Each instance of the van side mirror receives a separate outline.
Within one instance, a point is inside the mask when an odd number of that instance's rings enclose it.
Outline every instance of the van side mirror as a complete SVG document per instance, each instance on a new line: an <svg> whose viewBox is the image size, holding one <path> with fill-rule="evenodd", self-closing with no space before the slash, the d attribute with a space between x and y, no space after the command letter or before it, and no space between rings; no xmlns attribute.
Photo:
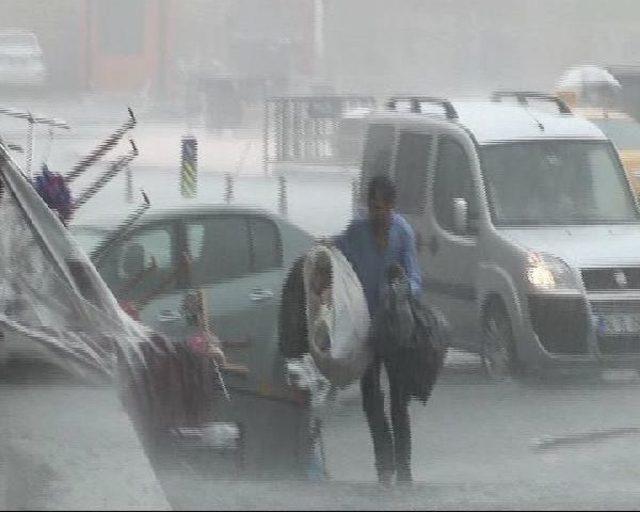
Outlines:
<svg viewBox="0 0 640 512"><path fill-rule="evenodd" d="M462 235L468 233L468 204L465 198L453 198L452 202L453 220L453 225L455 233Z"/></svg>

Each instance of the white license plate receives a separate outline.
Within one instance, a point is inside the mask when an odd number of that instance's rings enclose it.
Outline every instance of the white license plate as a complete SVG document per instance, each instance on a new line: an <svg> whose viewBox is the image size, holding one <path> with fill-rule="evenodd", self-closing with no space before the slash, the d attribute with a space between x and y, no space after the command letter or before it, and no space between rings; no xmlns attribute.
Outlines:
<svg viewBox="0 0 640 512"><path fill-rule="evenodd" d="M615 314L598 315L598 330L600 335L633 334L640 334L640 313L619 313Z"/></svg>

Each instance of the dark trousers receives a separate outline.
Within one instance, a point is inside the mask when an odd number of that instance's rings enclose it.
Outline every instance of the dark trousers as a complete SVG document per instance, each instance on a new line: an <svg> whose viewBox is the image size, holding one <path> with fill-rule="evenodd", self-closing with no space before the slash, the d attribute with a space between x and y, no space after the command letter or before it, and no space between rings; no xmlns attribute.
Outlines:
<svg viewBox="0 0 640 512"><path fill-rule="evenodd" d="M380 480L384 473L397 472L397 480L402 481L411 481L411 468L410 464L411 446L410 419L408 413L408 407L409 397L404 388L401 376L403 371L397 359L392 356L384 357L376 356L373 362L366 371L361 380L361 387L364 411L368 422L373 441L376 465ZM384 395L381 389L380 380L380 371L383 363L387 372L390 390L391 430L384 409Z"/></svg>

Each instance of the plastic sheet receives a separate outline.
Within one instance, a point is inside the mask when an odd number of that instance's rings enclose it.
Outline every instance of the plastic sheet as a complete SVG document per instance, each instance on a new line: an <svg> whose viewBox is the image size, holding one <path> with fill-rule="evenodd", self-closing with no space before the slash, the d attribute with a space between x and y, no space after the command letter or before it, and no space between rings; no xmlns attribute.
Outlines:
<svg viewBox="0 0 640 512"><path fill-rule="evenodd" d="M56 364L90 382L112 382L118 386L127 405L136 418L152 426L183 426L204 423L209 412L216 385L210 359L191 350L184 344L176 344L152 333L122 310L88 258L79 247L55 214L47 206L0 145L0 301L0 330L4 335L5 350L19 352L24 348L28 353L37 352Z"/></svg>

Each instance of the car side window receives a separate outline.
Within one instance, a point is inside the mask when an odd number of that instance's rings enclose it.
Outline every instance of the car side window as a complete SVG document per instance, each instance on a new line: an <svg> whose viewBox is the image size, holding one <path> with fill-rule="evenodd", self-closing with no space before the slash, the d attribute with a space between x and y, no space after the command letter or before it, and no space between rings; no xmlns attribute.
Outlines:
<svg viewBox="0 0 640 512"><path fill-rule="evenodd" d="M477 219L478 213L478 203L474 187L470 161L462 145L449 136L442 136L439 141L433 192L433 197L436 220L443 229L450 231L454 231L453 202L454 198L464 198L467 202L469 220Z"/></svg>
<svg viewBox="0 0 640 512"><path fill-rule="evenodd" d="M255 217L250 220L251 232L252 264L252 270L255 272L261 272L282 266L282 259L280 238L278 229L274 222L263 218Z"/></svg>
<svg viewBox="0 0 640 512"><path fill-rule="evenodd" d="M431 151L433 136L424 133L406 132L401 132L399 139L396 161L397 203L398 210L403 213L412 214L424 212L426 201L427 172Z"/></svg>
<svg viewBox="0 0 640 512"><path fill-rule="evenodd" d="M251 270L248 220L243 216L216 215L190 221L186 225L187 242L191 259L191 281L194 286L199 286L211 284L248 274Z"/></svg>
<svg viewBox="0 0 640 512"><path fill-rule="evenodd" d="M174 253L174 232L172 224L162 224L142 228L134 233L107 253L100 263L101 275L118 299L125 298L132 300L140 299L150 293L159 292L168 287L172 287L172 276L176 273Z"/></svg>

